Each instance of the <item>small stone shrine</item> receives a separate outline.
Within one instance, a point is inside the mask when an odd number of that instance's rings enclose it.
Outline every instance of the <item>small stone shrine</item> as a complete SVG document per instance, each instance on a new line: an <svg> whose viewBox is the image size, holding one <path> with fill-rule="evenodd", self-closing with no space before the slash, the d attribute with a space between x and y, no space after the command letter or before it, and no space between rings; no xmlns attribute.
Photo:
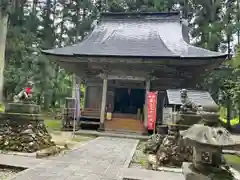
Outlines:
<svg viewBox="0 0 240 180"><path fill-rule="evenodd" d="M232 140L231 135L226 129L218 126L218 118L217 110L211 107L203 107L202 111L199 111L200 117L201 115L202 120L201 124L196 124L191 127L187 130L181 133L183 139L185 143L190 144L193 148L193 154L192 163L184 162L182 166L184 176L186 180L237 180L229 167L225 163L222 153L222 149L225 147L233 147L237 144Z"/></svg>
<svg viewBox="0 0 240 180"><path fill-rule="evenodd" d="M21 102L9 103L5 105L5 112L0 114L0 150L7 151L26 152L30 153L35 152L42 149L48 148L55 145L51 138L51 137L47 131L40 113L40 107L37 105L28 103L29 102Z"/></svg>

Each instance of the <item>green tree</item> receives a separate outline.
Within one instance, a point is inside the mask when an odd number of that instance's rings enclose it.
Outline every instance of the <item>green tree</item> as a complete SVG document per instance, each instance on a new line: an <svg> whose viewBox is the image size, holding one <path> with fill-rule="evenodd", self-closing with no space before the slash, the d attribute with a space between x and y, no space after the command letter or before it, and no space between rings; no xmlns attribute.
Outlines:
<svg viewBox="0 0 240 180"><path fill-rule="evenodd" d="M7 0L1 0L0 5L0 102L4 101L3 100L3 91L4 75L5 61L5 57L6 39L7 35L8 21L10 10L12 6L13 1Z"/></svg>

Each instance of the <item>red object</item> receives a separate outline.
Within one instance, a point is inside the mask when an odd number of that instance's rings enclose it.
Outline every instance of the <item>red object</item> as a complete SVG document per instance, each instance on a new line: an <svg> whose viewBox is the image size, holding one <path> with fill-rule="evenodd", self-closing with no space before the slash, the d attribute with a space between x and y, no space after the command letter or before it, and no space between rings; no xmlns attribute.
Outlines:
<svg viewBox="0 0 240 180"><path fill-rule="evenodd" d="M156 116L157 100L157 91L153 92L147 92L147 126L148 130L152 130L154 129L154 125L156 120Z"/></svg>
<svg viewBox="0 0 240 180"><path fill-rule="evenodd" d="M31 93L31 88L30 87L26 87L25 90L26 93L29 94Z"/></svg>

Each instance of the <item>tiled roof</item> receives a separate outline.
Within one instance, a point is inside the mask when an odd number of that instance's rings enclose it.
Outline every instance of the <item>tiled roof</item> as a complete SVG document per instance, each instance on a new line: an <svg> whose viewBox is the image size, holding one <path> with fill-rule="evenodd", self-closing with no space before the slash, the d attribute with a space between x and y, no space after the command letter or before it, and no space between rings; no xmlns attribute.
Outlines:
<svg viewBox="0 0 240 180"><path fill-rule="evenodd" d="M183 25L182 25L179 13L106 13L103 14L100 22L89 35L86 39L74 45L55 49L41 51L46 54L65 56L113 56L136 57L160 57L164 58L168 57L179 58L199 58L226 57L226 55L218 52L215 52L193 46L189 44L185 41L186 37L186 33L183 33Z"/></svg>
<svg viewBox="0 0 240 180"><path fill-rule="evenodd" d="M215 102L212 98L210 94L208 92L204 91L192 90L188 90L188 96L190 100L199 105L205 106L209 106L214 105L212 106L217 106ZM183 104L181 102L180 93L180 89L168 89L167 92L168 103L171 105L179 105Z"/></svg>

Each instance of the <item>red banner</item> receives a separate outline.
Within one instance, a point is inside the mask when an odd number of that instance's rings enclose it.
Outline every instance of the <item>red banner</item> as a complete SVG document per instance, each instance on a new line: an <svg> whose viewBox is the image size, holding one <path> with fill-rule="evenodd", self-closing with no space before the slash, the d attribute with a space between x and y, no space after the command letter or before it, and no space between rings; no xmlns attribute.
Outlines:
<svg viewBox="0 0 240 180"><path fill-rule="evenodd" d="M156 120L156 116L157 100L157 91L155 92L148 92L147 95L147 126L148 130L152 130L154 129L154 125Z"/></svg>

